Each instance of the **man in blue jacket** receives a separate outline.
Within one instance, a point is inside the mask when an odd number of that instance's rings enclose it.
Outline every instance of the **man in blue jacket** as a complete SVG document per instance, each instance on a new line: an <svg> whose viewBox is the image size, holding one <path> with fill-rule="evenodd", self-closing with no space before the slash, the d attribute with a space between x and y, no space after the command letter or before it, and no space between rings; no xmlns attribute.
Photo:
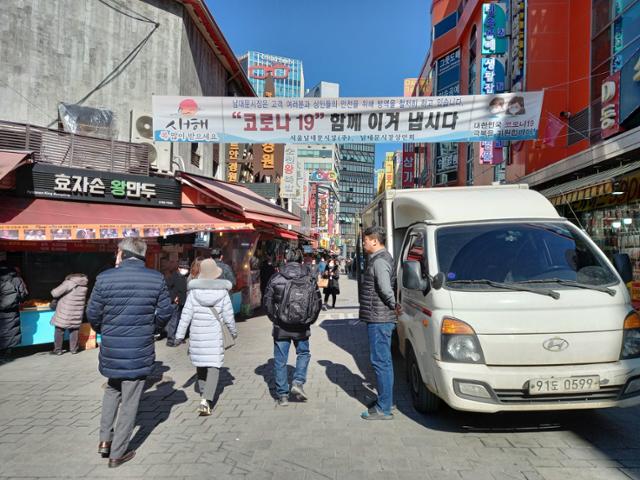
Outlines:
<svg viewBox="0 0 640 480"><path fill-rule="evenodd" d="M164 277L160 272L145 267L146 244L143 240L129 237L119 242L115 268L107 270L98 276L87 307L87 316L95 331L102 334L99 356L99 372L108 379L103 400L98 453L109 457L109 468L117 467L135 457L135 450L128 451L128 446L135 424L136 415L146 378L151 372L155 360L154 333L156 326L163 327L171 317L173 308Z"/></svg>

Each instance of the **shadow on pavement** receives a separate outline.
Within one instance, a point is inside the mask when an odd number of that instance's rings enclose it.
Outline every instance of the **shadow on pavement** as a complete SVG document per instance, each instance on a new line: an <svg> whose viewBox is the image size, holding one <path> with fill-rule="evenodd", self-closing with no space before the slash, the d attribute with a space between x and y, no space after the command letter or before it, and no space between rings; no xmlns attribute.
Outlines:
<svg viewBox="0 0 640 480"><path fill-rule="evenodd" d="M178 405L187 402L187 396L183 390L175 388L175 381L162 375L171 369L161 363L163 362L156 362L156 366L145 384L145 391L141 399L136 420L136 425L140 427L130 442L130 448L135 449L139 448L146 440L157 426L166 421L169 417L173 408ZM150 391L148 390L155 386L154 390Z"/></svg>
<svg viewBox="0 0 640 480"><path fill-rule="evenodd" d="M223 392L225 388L234 384L235 377L231 374L229 368L225 367L220 368L218 384L214 395L213 404L217 404L218 399ZM198 387L197 379L197 375L195 372L194 375L187 380L182 386L183 389L190 387L192 385L194 385L194 391L199 394L201 393Z"/></svg>
<svg viewBox="0 0 640 480"><path fill-rule="evenodd" d="M262 376L265 383L266 384L271 396L275 400L279 399L275 391L274 368L274 361L272 357L265 363L257 367L254 372L259 375ZM287 377L290 385L292 380L295 369L292 365L287 365Z"/></svg>
<svg viewBox="0 0 640 480"><path fill-rule="evenodd" d="M356 399L361 403L366 406L375 399L375 392L369 387L369 383L361 376L352 372L349 368L344 365L335 363L328 360L321 360L317 363L325 368L327 378L333 383L341 388L350 396Z"/></svg>

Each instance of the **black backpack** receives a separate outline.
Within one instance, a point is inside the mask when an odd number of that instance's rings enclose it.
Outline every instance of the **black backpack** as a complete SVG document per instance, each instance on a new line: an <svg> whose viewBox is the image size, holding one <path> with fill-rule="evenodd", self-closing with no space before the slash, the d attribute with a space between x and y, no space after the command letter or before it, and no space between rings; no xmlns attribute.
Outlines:
<svg viewBox="0 0 640 480"><path fill-rule="evenodd" d="M290 279L286 284L278 311L278 319L280 324L284 326L300 326L311 325L317 320L321 305L321 301L317 294L318 290L316 277L311 276L306 276L298 278Z"/></svg>

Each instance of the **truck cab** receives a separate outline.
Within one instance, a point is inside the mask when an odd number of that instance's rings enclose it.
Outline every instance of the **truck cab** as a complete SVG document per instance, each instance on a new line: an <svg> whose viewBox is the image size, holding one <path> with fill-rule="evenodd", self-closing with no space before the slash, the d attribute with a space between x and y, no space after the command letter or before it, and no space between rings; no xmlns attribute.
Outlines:
<svg viewBox="0 0 640 480"><path fill-rule="evenodd" d="M363 225L379 224L387 229L387 245L397 262L397 295L403 311L398 320L398 346L406 361L408 381L416 409L433 413L442 401L456 409L481 412L599 408L640 404L640 316L632 309L625 281L586 233L559 215L546 198L522 185L504 186L425 189L385 192L363 215Z"/></svg>

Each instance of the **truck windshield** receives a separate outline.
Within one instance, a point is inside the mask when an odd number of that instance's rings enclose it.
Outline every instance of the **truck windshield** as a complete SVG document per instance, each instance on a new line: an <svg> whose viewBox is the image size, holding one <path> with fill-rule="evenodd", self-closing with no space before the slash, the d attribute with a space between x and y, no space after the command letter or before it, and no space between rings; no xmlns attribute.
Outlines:
<svg viewBox="0 0 640 480"><path fill-rule="evenodd" d="M501 224L453 226L439 228L436 233L436 245L439 270L445 274L449 288L469 289L470 283L464 281L483 280L517 284L523 282L529 286L561 288L572 288L571 281L587 287L616 284L618 280L614 273L579 231L568 223L506 223ZM485 282L475 282L473 288L492 288Z"/></svg>

